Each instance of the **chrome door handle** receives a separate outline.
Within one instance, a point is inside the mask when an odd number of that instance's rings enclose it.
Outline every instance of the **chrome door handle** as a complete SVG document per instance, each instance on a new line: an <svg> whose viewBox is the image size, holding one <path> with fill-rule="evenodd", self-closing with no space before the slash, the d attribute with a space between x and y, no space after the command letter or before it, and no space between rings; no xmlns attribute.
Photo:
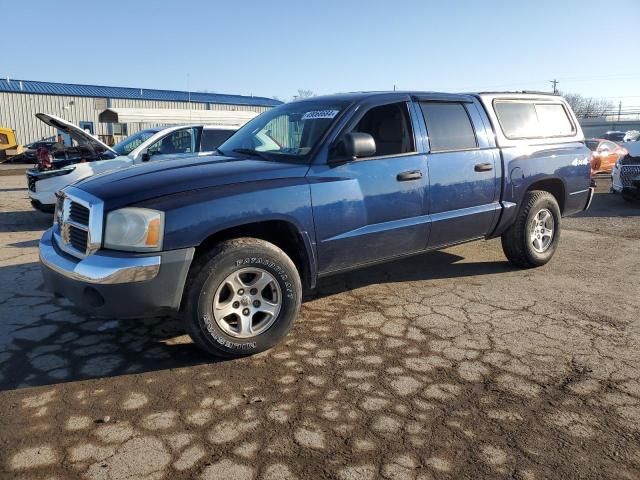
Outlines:
<svg viewBox="0 0 640 480"><path fill-rule="evenodd" d="M418 170L413 170L415 171L410 171L402 172L397 174L397 181L406 181L417 180L422 178L422 172Z"/></svg>
<svg viewBox="0 0 640 480"><path fill-rule="evenodd" d="M493 170L493 163L487 162L489 163L480 163L475 165L474 170L477 172L482 172L489 171Z"/></svg>

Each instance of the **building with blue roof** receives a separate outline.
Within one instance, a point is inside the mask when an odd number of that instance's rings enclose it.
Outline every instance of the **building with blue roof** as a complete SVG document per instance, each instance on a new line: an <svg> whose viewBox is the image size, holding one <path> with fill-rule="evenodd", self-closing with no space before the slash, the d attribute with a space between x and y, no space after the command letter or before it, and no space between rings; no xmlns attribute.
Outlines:
<svg viewBox="0 0 640 480"><path fill-rule="evenodd" d="M36 119L35 114L41 112L52 114L63 118L91 132L110 143L118 140L139 130L159 125L145 122L113 123L100 122L99 114L107 109L157 109L247 111L262 112L282 103L272 98L203 92L192 92L172 90L59 83L5 78L0 78L0 126L15 129L19 143L27 144L40 139L55 136L57 131Z"/></svg>

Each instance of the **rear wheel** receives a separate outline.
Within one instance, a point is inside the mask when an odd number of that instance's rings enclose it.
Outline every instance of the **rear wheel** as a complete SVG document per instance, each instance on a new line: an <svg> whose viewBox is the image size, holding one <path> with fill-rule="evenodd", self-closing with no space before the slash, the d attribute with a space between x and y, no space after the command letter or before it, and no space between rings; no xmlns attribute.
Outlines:
<svg viewBox="0 0 640 480"><path fill-rule="evenodd" d="M291 328L300 308L302 289L298 271L289 257L280 249L269 242L252 238L242 238L221 242L194 264L187 284L185 314L185 320L188 333L197 345L212 354L225 357L245 356L263 351L273 346L285 336Z"/></svg>
<svg viewBox="0 0 640 480"><path fill-rule="evenodd" d="M560 222L561 216L559 207L554 196L547 191L528 191L524 198L515 222L502 236L502 245L504 253L511 263L521 267L529 268L544 265L551 259L557 247L560 236Z"/></svg>

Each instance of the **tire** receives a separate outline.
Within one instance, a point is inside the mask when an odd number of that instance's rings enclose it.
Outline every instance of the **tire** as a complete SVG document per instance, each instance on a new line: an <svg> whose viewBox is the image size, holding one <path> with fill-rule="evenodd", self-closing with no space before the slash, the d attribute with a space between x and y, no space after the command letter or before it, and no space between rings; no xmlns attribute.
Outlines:
<svg viewBox="0 0 640 480"><path fill-rule="evenodd" d="M561 215L557 201L553 195L545 191L534 190L526 193L514 223L502 236L502 248L508 260L517 267L529 268L541 266L547 263L553 256L558 245L560 237ZM542 236L536 235L537 241L532 235L534 230ZM552 232L550 236L546 230L550 229ZM541 221L545 224L539 227Z"/></svg>
<svg viewBox="0 0 640 480"><path fill-rule="evenodd" d="M184 316L187 331L196 345L215 356L228 358L246 356L267 350L284 338L291 328L299 312L302 295L302 288L299 274L292 260L278 247L268 242L253 238L239 238L219 243L194 263L186 284ZM263 289L252 288L253 283ZM231 312L227 317L222 315Z"/></svg>

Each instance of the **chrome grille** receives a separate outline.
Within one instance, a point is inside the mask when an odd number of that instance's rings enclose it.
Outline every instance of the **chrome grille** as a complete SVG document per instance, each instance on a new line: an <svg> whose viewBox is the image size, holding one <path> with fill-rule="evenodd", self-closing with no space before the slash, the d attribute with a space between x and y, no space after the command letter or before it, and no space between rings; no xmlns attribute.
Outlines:
<svg viewBox="0 0 640 480"><path fill-rule="evenodd" d="M102 235L103 202L97 198L79 189L68 187L59 194L57 212L55 220L54 237L59 247L65 252L78 258L82 258L97 251L101 247Z"/></svg>
<svg viewBox="0 0 640 480"><path fill-rule="evenodd" d="M640 165L627 165L629 166L622 165L621 168L620 176L623 187L628 187L632 186L632 182L634 178L640 177Z"/></svg>
<svg viewBox="0 0 640 480"><path fill-rule="evenodd" d="M89 208L80 204L72 197L65 195L63 202L62 219L60 226L61 247L66 251L72 255L82 257L86 256L89 237L89 228L90 212Z"/></svg>
<svg viewBox="0 0 640 480"><path fill-rule="evenodd" d="M37 180L35 176L27 174L28 185L28 189L32 192L36 192L36 182Z"/></svg>
<svg viewBox="0 0 640 480"><path fill-rule="evenodd" d="M69 244L75 249L81 252L86 253L88 240L88 231L79 228L72 225L68 225L69 238Z"/></svg>
<svg viewBox="0 0 640 480"><path fill-rule="evenodd" d="M72 201L70 205L69 212L69 219L82 225L88 226L89 224L90 210L86 207L77 203Z"/></svg>

